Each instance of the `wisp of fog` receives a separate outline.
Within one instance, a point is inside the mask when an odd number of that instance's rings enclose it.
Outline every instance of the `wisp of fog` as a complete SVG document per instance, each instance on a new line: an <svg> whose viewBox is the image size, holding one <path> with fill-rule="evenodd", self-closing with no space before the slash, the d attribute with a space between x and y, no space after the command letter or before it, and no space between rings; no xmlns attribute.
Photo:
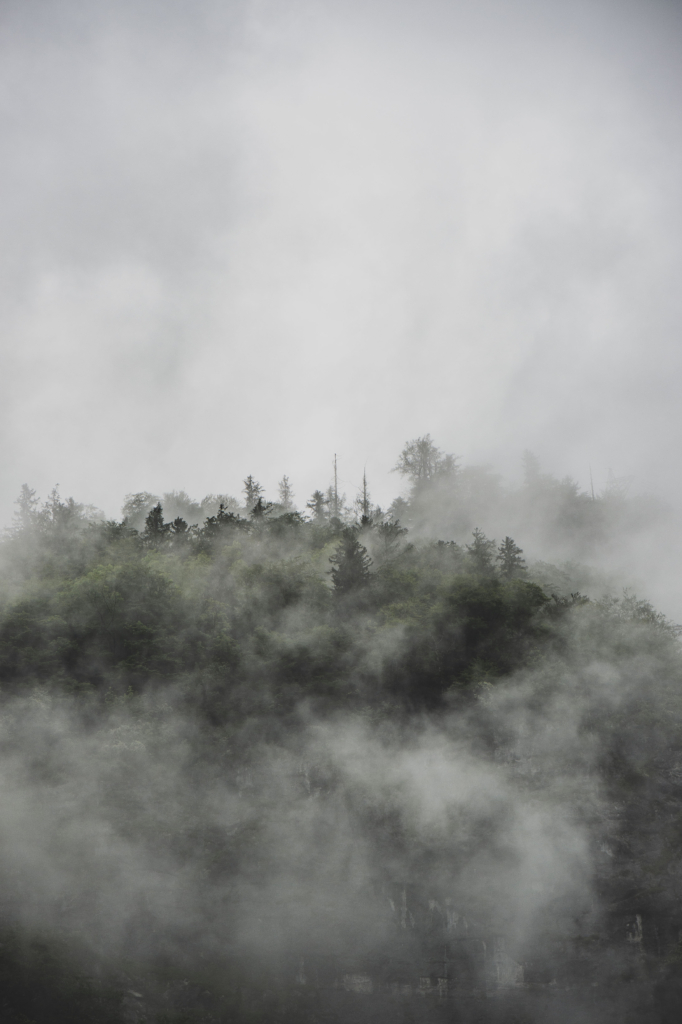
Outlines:
<svg viewBox="0 0 682 1024"><path fill-rule="evenodd" d="M680 6L662 1L423 0L291 0L3 1L0 7L2 294L0 621L0 1017L5 1024L677 1024L682 1015L682 595L678 409L680 289Z"/></svg>

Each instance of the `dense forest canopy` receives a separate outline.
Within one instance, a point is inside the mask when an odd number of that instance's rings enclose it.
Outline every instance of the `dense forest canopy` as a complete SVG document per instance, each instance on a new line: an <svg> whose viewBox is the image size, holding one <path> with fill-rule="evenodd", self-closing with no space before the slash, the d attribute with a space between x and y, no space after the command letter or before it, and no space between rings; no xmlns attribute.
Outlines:
<svg viewBox="0 0 682 1024"><path fill-rule="evenodd" d="M647 525L658 510L614 481L597 496L545 474L529 453L520 488L440 451L429 435L406 443L395 466L408 488L386 511L373 504L368 480L350 504L332 483L298 503L287 475L271 500L253 475L245 478L243 496L131 493L116 522L54 490L43 503L26 484L2 546L3 587L0 610L0 798L2 802L0 956L2 1018L14 1024L80 1021L122 1022L468 1020L678 1020L680 1011L682 658L676 626L634 593L609 590L609 575L581 562Z"/></svg>

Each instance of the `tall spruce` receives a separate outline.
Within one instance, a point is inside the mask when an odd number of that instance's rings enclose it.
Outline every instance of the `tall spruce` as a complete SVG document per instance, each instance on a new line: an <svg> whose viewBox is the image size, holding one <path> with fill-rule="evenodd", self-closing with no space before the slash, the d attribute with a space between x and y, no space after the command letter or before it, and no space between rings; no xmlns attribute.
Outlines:
<svg viewBox="0 0 682 1024"><path fill-rule="evenodd" d="M156 547L166 540L171 530L171 525L164 522L163 508L159 501L149 512L146 517L145 524L145 529L142 537L144 542L149 546Z"/></svg>
<svg viewBox="0 0 682 1024"><path fill-rule="evenodd" d="M527 567L522 555L522 550L514 541L511 537L506 536L503 542L499 545L497 555L495 560L498 564L500 576L506 579L520 578L527 575Z"/></svg>
<svg viewBox="0 0 682 1024"><path fill-rule="evenodd" d="M244 481L243 491L246 501L246 508L247 512L251 512L259 497L262 495L263 489L260 483L255 480L251 474Z"/></svg>
<svg viewBox="0 0 682 1024"><path fill-rule="evenodd" d="M279 503L285 511L291 511L294 507L294 501L293 503L294 494L287 475L284 474L278 485Z"/></svg>
<svg viewBox="0 0 682 1024"><path fill-rule="evenodd" d="M343 532L340 542L335 552L329 559L332 564L330 571L335 592L345 594L362 589L369 584L371 577L370 570L372 563L366 548L359 542L355 528L346 528Z"/></svg>
<svg viewBox="0 0 682 1024"><path fill-rule="evenodd" d="M305 506L311 511L313 520L316 524L321 524L325 522L327 517L327 513L328 501L323 492L319 490L315 490L310 499Z"/></svg>
<svg viewBox="0 0 682 1024"><path fill-rule="evenodd" d="M481 529L477 528L473 532L473 543L466 546L467 560L472 571L478 575L492 577L495 573L494 559L495 541L488 539Z"/></svg>

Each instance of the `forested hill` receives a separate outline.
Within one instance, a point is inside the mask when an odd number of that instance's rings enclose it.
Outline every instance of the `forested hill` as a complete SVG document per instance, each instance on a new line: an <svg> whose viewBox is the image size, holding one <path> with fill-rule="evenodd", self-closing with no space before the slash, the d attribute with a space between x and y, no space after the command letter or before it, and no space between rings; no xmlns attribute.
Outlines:
<svg viewBox="0 0 682 1024"><path fill-rule="evenodd" d="M585 568L533 563L504 529L494 541L468 516L481 495L427 437L406 444L397 464L412 488L386 512L373 505L366 485L351 509L334 488L317 491L298 512L286 476L272 504L251 476L245 482L245 503L218 494L195 503L182 493L129 495L120 521L104 521L95 510L54 493L42 505L26 486L1 551L4 581L0 618L0 886L0 1005L9 1024L66 1022L328 1022L401 1020L678 1021L682 882L682 658L676 629L646 601L627 594L585 597L571 588ZM542 530L567 530L567 544L586 547L607 527L615 495L567 498L531 461L526 488L555 494ZM472 528L461 542L433 538L432 524L449 519ZM555 513L575 500L585 521ZM621 493L618 516L637 519Z"/></svg>

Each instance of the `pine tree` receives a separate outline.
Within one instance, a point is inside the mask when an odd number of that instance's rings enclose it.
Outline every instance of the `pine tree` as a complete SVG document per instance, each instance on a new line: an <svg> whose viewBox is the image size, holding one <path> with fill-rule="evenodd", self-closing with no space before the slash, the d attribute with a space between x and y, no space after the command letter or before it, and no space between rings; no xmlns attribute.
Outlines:
<svg viewBox="0 0 682 1024"><path fill-rule="evenodd" d="M164 523L163 509L160 502L149 511L145 521L145 529L142 536L144 541L151 546L158 546L166 539L171 529L171 524Z"/></svg>
<svg viewBox="0 0 682 1024"><path fill-rule="evenodd" d="M473 571L479 575L488 576L494 576L494 569L493 554L495 550L495 540L489 540L478 527L473 532L474 542L470 545L466 545L469 563Z"/></svg>
<svg viewBox="0 0 682 1024"><path fill-rule="evenodd" d="M259 496L251 511L251 519L255 522L264 522L266 518L270 513L273 507L272 503L268 502L265 502L261 496Z"/></svg>
<svg viewBox="0 0 682 1024"><path fill-rule="evenodd" d="M250 526L249 521L229 509L221 502L216 515L207 517L204 522L201 532L201 536L209 541L217 539L229 529L236 529L244 531L248 530Z"/></svg>
<svg viewBox="0 0 682 1024"><path fill-rule="evenodd" d="M192 536L191 529L182 517L176 517L174 521L169 526L169 534L171 537L174 545L179 544L183 544Z"/></svg>
<svg viewBox="0 0 682 1024"><path fill-rule="evenodd" d="M246 508L249 513L261 495L263 490L262 486L250 475L244 480L243 494L244 492L246 499Z"/></svg>
<svg viewBox="0 0 682 1024"><path fill-rule="evenodd" d="M525 562L521 557L523 552L516 544L513 539L507 536L498 548L496 560L499 564L499 571L501 576L507 579L518 578L527 575L527 567Z"/></svg>
<svg viewBox="0 0 682 1024"><path fill-rule="evenodd" d="M306 508L311 510L314 522L320 524L326 522L326 509L328 502L324 494L320 490L316 490L306 504Z"/></svg>
<svg viewBox="0 0 682 1024"><path fill-rule="evenodd" d="M332 564L331 573L334 588L337 593L348 593L366 587L370 581L371 577L370 568L373 560L368 556L367 549L359 542L355 529L349 528L344 531L339 545L335 553L329 559Z"/></svg>
<svg viewBox="0 0 682 1024"><path fill-rule="evenodd" d="M291 511L294 507L293 499L294 495L287 475L284 475L278 485L279 497L279 503L285 511Z"/></svg>

